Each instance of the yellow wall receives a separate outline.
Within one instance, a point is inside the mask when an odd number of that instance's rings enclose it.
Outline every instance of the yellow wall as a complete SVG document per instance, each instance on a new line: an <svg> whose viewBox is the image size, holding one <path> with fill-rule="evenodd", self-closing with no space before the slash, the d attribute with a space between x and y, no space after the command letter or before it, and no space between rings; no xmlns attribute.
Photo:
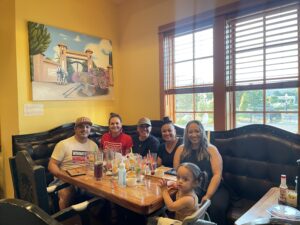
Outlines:
<svg viewBox="0 0 300 225"><path fill-rule="evenodd" d="M8 170L8 157L11 156L11 134L28 133L43 131L55 127L64 123L73 122L78 116L85 115L90 117L95 123L102 124L106 124L109 112L114 111L118 111L119 97L118 84L118 75L119 71L118 62L119 49L118 44L117 16L115 4L111 1L87 0L83 1L75 0L56 0L46 1L32 0L0 0L4 7L1 7L1 20L4 14L10 20L2 23L3 27L8 30L4 40L6 45L3 52L1 47L1 59L4 57L12 61L10 64L4 63L7 68L6 78L1 78L1 88L5 86L1 93L1 99L3 103L1 106L1 137L3 148L3 153L6 171L4 172L5 178L5 191L7 196L12 196L12 187L9 168ZM32 21L91 35L106 38L111 40L113 44L114 76L115 76L115 91L114 100L64 101L48 101L32 102L30 77L29 72L28 39L27 32L27 21ZM24 116L24 104L29 104L31 103L38 103L44 105L44 115L40 116ZM8 92L10 96L7 98ZM9 9L10 13L6 10Z"/></svg>
<svg viewBox="0 0 300 225"><path fill-rule="evenodd" d="M8 164L8 157L11 153L11 133L18 133L18 121L17 88L16 65L15 28L15 18L14 20L15 12L15 6L14 1L8 0L1 0L0 3L1 18L0 23L0 66L1 70L0 77L0 82L1 86L0 91L0 98L1 138L1 146L2 150L0 156L0 168L1 174L0 185L1 193L4 189L5 192L5 182L4 177L10 181L10 172Z"/></svg>
<svg viewBox="0 0 300 225"><path fill-rule="evenodd" d="M122 96L120 103L121 112L125 120L132 124L141 116L147 116L153 119L159 119L160 115L159 70L159 52L158 27L165 24L188 17L192 15L210 10L216 7L236 1L237 0L142 0L126 0L121 3L119 11L120 49L120 65L121 73L119 78L121 83L127 85L120 85L120 96Z"/></svg>
<svg viewBox="0 0 300 225"><path fill-rule="evenodd" d="M106 38L111 40L113 44L114 75L117 79L118 73L118 42L116 9L114 4L109 1L89 0L85 1L75 0L59 0L43 1L43 5L40 0L16 0L16 19L17 41L17 62L18 78L19 104L20 132L25 133L43 130L68 122L73 122L79 115L87 115L95 122L101 124L106 123L109 112L114 111L118 108L118 79L116 80L115 95L115 100L111 100L65 101L47 101L33 102L44 104L44 116L26 117L23 114L23 108L25 103L32 103L31 86L29 75L28 41L27 32L27 21L32 21L91 35Z"/></svg>
<svg viewBox="0 0 300 225"><path fill-rule="evenodd" d="M13 193L8 162L8 158L11 154L11 135L43 131L74 120L79 115L88 115L96 124L106 124L109 112L118 112L123 116L125 124L134 124L140 116L147 116L153 119L159 119L160 114L159 103L159 75L158 44L158 26L171 22L235 1L233 0L127 0L118 5L109 0L53 0L49 1L31 0L0 0L0 11L1 15L0 26L0 42L1 46L0 57L1 68L0 79L1 83L0 94L0 115L2 150L0 154L0 172L5 178L0 179L0 186L4 188L7 197L11 197ZM113 40L113 51L115 94L114 100L96 101L48 101L32 102L29 66L27 30L27 20ZM24 104L39 103L44 105L44 115L29 117L23 114Z"/></svg>

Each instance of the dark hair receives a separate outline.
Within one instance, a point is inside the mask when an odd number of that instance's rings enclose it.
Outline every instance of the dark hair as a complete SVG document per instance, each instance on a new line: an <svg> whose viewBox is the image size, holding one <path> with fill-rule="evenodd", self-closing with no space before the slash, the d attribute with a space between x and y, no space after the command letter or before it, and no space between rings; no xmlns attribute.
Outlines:
<svg viewBox="0 0 300 225"><path fill-rule="evenodd" d="M200 139L200 144L198 149L194 149L196 150L197 158L199 160L205 159L209 159L208 146L208 142L204 128L200 121L196 120L193 120L188 122L184 131L184 138L183 143L184 141L184 147L183 151L181 155L181 159L185 158L191 155L192 151L192 144L189 139L188 136L188 131L191 124L196 124L199 128L201 136Z"/></svg>
<svg viewBox="0 0 300 225"><path fill-rule="evenodd" d="M169 120L171 119L167 116L163 117L163 118L162 122L163 120L163 125L168 124L173 124L172 120Z"/></svg>
<svg viewBox="0 0 300 225"><path fill-rule="evenodd" d="M162 121L163 121L163 123L161 127L161 129L162 131L162 127L165 125L171 125L171 126L174 130L176 135L176 129L172 121L172 120L169 119L169 117L164 117Z"/></svg>
<svg viewBox="0 0 300 225"><path fill-rule="evenodd" d="M121 122L122 124L122 119L120 115L116 113L111 112L109 117L108 124L109 125L112 118L118 118Z"/></svg>
<svg viewBox="0 0 300 225"><path fill-rule="evenodd" d="M201 169L195 164L190 162L186 162L181 164L180 164L177 169L177 172L180 167L184 167L188 169L192 174L195 182L197 183L197 188L199 188L204 191L206 191L207 183L208 185L208 180L207 173L205 171L201 171Z"/></svg>

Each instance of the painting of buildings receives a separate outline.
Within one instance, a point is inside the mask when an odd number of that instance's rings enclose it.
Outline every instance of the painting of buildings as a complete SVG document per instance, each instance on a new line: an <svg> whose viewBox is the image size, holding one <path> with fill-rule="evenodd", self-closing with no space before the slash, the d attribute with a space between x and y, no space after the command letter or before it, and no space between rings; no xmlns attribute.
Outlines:
<svg viewBox="0 0 300 225"><path fill-rule="evenodd" d="M111 99L113 95L113 76L112 53L112 45L110 40L108 40L58 28L32 22L28 22L28 33L30 61L30 72L32 84L33 100L72 100L95 99Z"/></svg>

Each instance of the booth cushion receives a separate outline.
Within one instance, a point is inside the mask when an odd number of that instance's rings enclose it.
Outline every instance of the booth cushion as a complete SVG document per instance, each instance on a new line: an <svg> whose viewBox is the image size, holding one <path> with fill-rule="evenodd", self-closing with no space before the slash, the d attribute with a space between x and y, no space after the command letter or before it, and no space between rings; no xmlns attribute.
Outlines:
<svg viewBox="0 0 300 225"><path fill-rule="evenodd" d="M231 205L228 212L229 223L232 223L244 213L272 187L279 186L281 174L287 174L287 183L290 188L294 187L294 181L297 174L296 160L300 158L300 135L295 134L267 125L250 125L226 131L212 131L210 135L211 139L211 143L217 147L223 159L223 173L224 183L230 191L231 201ZM34 134L16 135L12 137L13 153L14 157L18 151L24 150L28 151L34 162L38 165L44 166L46 170L47 184L52 181L53 177L47 169L48 162L56 143L74 134L74 123L69 123L48 131ZM108 126L93 125L91 131L90 138L98 144L103 134L108 131ZM164 122L157 120L152 121L152 134L162 142L161 133L161 127ZM123 131L132 136L136 134L136 125L123 125ZM177 136L182 137L184 132L183 128L176 126Z"/></svg>
<svg viewBox="0 0 300 225"><path fill-rule="evenodd" d="M295 178L297 175L297 167L296 160L300 158L300 135L295 134L267 125L250 125L227 131L219 131L211 132L211 143L217 147L223 159L223 177L225 183L231 192L232 206L227 214L233 221L242 215L271 188L280 184L280 178L281 174L286 174L287 178L287 183L290 188L294 190L295 182Z"/></svg>

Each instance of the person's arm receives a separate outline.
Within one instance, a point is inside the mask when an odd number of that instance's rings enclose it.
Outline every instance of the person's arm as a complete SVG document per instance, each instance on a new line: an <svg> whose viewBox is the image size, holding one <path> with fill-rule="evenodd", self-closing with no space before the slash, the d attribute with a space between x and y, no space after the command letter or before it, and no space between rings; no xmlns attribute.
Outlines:
<svg viewBox="0 0 300 225"><path fill-rule="evenodd" d="M211 180L208 186L207 191L205 195L202 199L201 202L205 201L203 200L211 199L214 194L216 191L220 183L222 178L222 174L223 166L222 158L216 147L212 145L209 145L208 150L208 151L210 155L210 161L213 175Z"/></svg>
<svg viewBox="0 0 300 225"><path fill-rule="evenodd" d="M183 151L184 146L182 145L180 145L177 149L174 156L173 161L173 166L176 170L180 164L180 158Z"/></svg>
<svg viewBox="0 0 300 225"><path fill-rule="evenodd" d="M162 166L162 160L159 155L157 158L157 165L158 167Z"/></svg>
<svg viewBox="0 0 300 225"><path fill-rule="evenodd" d="M172 199L168 191L168 190L165 179L160 184L162 194L165 204L169 211L177 211L187 207L191 207L194 203L194 198L191 196L184 196L174 201Z"/></svg>
<svg viewBox="0 0 300 225"><path fill-rule="evenodd" d="M60 161L56 160L52 158L51 157L48 165L48 169L53 175L57 177L60 174L64 173L64 171L60 169L59 164L60 166Z"/></svg>
<svg viewBox="0 0 300 225"><path fill-rule="evenodd" d="M67 148L66 144L64 141L60 141L55 147L50 158L50 160L48 164L48 170L55 176L57 176L59 174L65 172L60 169L61 162L64 160L64 153L66 152L66 148Z"/></svg>
<svg viewBox="0 0 300 225"><path fill-rule="evenodd" d="M131 148L133 147L133 143L132 139L130 135L128 135L127 140L126 146L125 155L131 152Z"/></svg>
<svg viewBox="0 0 300 225"><path fill-rule="evenodd" d="M150 147L151 151L151 152L156 153L158 153L160 144L159 140L155 137L153 135L153 139Z"/></svg>

